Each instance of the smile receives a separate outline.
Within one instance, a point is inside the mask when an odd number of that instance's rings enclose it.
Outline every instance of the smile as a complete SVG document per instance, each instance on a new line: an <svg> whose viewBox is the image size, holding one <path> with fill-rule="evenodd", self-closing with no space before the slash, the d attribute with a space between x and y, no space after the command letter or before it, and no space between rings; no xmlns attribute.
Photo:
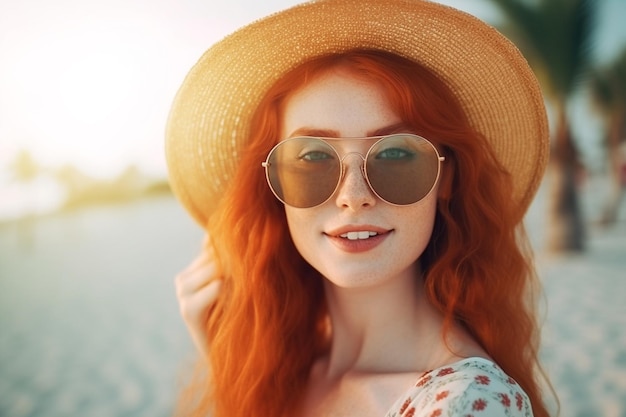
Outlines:
<svg viewBox="0 0 626 417"><path fill-rule="evenodd" d="M350 228L338 229L332 233L325 234L333 245L343 252L352 254L365 253L376 248L388 239L394 229L387 230L373 226L362 225L359 227L350 226ZM366 230L358 230L362 228Z"/></svg>
<svg viewBox="0 0 626 417"><path fill-rule="evenodd" d="M350 232L344 233L340 235L341 238L345 238L349 240L361 240L368 239L371 237L376 236L379 234L377 232L369 231L352 231Z"/></svg>

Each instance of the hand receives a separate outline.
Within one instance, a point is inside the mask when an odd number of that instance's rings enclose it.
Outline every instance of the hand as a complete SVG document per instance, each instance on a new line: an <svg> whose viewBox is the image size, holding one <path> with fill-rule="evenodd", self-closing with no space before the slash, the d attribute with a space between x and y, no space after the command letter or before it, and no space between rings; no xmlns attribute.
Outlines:
<svg viewBox="0 0 626 417"><path fill-rule="evenodd" d="M180 313L192 338L194 344L203 357L208 358L209 348L206 331L206 325L211 308L218 297L221 285L218 268L214 260L210 245L205 244L202 253L184 270L177 275L175 279L176 294L179 304Z"/></svg>

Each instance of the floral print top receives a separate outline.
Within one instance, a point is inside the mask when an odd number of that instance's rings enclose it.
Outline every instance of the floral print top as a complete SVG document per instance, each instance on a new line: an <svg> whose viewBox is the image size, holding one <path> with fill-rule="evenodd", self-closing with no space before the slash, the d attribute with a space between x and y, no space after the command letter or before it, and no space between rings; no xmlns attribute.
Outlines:
<svg viewBox="0 0 626 417"><path fill-rule="evenodd" d="M529 399L520 386L498 366L487 359L472 357L460 361L453 364L424 373L413 387L397 401L385 417L524 417L532 417L533 415Z"/></svg>

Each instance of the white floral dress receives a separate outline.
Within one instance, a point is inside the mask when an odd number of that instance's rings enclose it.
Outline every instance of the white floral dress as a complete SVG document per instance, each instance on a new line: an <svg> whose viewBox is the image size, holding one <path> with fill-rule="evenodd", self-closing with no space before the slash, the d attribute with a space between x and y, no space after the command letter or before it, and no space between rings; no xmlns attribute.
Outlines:
<svg viewBox="0 0 626 417"><path fill-rule="evenodd" d="M498 366L487 359L472 357L460 361L453 364L424 373L413 387L395 403L385 417L526 417L532 417L532 410L529 399L521 387Z"/></svg>

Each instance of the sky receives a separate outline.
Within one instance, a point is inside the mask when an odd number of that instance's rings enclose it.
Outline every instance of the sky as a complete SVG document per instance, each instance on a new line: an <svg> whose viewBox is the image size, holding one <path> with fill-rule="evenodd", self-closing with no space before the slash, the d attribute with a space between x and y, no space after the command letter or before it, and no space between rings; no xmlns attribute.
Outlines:
<svg viewBox="0 0 626 417"><path fill-rule="evenodd" d="M0 171L4 170L20 150L27 149L42 166L54 168L68 163L95 177L110 177L118 174L132 163L150 175L166 176L166 166L163 148L165 123L172 100L186 73L209 46L244 24L297 3L300 0L54 0L0 0ZM605 60L626 42L626 27L618 17L626 15L626 0L598 0L602 5L597 46L599 56ZM487 0L441 0L440 2L465 10L491 23L498 23L499 15ZM582 135L589 142L597 141L598 124L589 118L584 107L573 111L580 113Z"/></svg>

